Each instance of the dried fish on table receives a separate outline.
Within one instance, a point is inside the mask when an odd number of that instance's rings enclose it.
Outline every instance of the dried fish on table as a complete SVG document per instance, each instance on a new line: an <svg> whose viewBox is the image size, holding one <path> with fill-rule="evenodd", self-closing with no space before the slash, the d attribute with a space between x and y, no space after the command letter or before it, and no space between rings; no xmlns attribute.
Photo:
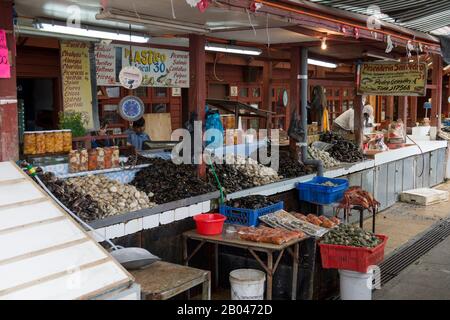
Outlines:
<svg viewBox="0 0 450 320"><path fill-rule="evenodd" d="M317 237L321 237L329 231L329 229L323 228L310 223L308 221L302 220L297 218L291 214L283 210L280 210L260 217L259 218L261 221L273 227L277 227L282 228L289 230L296 231L301 231L311 236Z"/></svg>
<svg viewBox="0 0 450 320"><path fill-rule="evenodd" d="M279 245L290 241L296 239L300 239L305 237L304 233L300 231L290 231L283 229L278 228L260 227L257 228L253 227L243 227L238 230L238 234L241 240L278 244Z"/></svg>

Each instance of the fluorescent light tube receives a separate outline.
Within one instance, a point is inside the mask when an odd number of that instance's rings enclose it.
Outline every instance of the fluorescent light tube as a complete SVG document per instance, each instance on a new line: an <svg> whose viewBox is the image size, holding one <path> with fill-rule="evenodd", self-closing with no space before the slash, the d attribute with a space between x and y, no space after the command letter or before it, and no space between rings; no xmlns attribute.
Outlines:
<svg viewBox="0 0 450 320"><path fill-rule="evenodd" d="M129 42L144 43L148 42L149 37L135 35L131 35L126 33L122 33L109 31L102 31L94 29L90 29L84 26L80 26L80 28L73 27L43 22L41 22L36 24L36 28L44 31L62 34L78 36L93 38L102 39L107 39L121 41Z"/></svg>
<svg viewBox="0 0 450 320"><path fill-rule="evenodd" d="M257 48L247 47L235 46L231 45L211 44L209 43L205 45L205 50L210 51L221 52L237 54L252 55L260 55L263 51Z"/></svg>
<svg viewBox="0 0 450 320"><path fill-rule="evenodd" d="M188 23L182 23L176 20L172 19L168 19L141 14L138 18L134 12L129 12L116 9L110 9L102 10L95 16L97 20L121 21L130 23L131 22L136 23L141 25L152 26L165 29L172 30L177 30L185 32L194 33L198 33L202 34L209 33L209 30L200 25Z"/></svg>
<svg viewBox="0 0 450 320"><path fill-rule="evenodd" d="M332 63L319 60L312 59L308 58L308 64L319 66L320 66L328 68L337 68L337 64Z"/></svg>

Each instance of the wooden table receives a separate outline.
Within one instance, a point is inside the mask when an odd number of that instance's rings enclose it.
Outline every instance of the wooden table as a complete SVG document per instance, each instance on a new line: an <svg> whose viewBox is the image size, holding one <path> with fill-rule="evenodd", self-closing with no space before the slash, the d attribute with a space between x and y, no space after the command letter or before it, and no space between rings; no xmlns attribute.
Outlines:
<svg viewBox="0 0 450 320"><path fill-rule="evenodd" d="M161 261L157 261L146 268L129 272L135 277L135 282L141 285L141 294L143 300L166 300L186 291L198 285L202 284L202 300L210 300L211 295L210 272L194 268Z"/></svg>
<svg viewBox="0 0 450 320"><path fill-rule="evenodd" d="M184 262L187 266L191 259L205 243L210 243L214 244L215 252L215 280L216 288L218 285L218 273L219 269L218 256L218 249L219 245L224 245L248 250L265 271L267 278L267 285L266 296L267 300L272 300L272 287L273 277L276 271L280 261L286 250L293 258L292 286L291 296L292 300L296 300L297 290L298 267L299 261L299 242L305 239L295 239L280 245L266 243L262 243L240 240L237 233L224 233L220 235L210 236L199 235L194 229L183 233L183 256ZM189 256L187 244L188 239L201 241ZM256 252L263 252L267 254L267 264L263 262ZM274 265L274 252L279 252L279 253Z"/></svg>

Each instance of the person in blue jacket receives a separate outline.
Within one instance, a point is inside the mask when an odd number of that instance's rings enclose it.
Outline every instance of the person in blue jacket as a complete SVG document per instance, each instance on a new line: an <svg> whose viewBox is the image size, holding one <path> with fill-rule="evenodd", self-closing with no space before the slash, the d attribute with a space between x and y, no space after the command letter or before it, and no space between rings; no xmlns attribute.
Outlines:
<svg viewBox="0 0 450 320"><path fill-rule="evenodd" d="M142 117L138 120L133 122L133 125L131 130L127 130L128 138L127 140L128 144L132 145L137 151L141 151L142 149L143 142L148 141L150 141L150 137L145 132L145 121Z"/></svg>

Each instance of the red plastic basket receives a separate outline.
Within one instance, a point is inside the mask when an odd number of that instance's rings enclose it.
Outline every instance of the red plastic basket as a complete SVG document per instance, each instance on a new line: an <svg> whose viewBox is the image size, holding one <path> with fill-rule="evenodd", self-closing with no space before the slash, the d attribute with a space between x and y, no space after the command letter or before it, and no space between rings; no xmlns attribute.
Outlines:
<svg viewBox="0 0 450 320"><path fill-rule="evenodd" d="M383 241L374 248L367 248L348 246L319 243L320 250L323 268L331 268L347 270L366 273L369 266L379 264L384 258L384 251L388 238L386 235L375 235Z"/></svg>
<svg viewBox="0 0 450 320"><path fill-rule="evenodd" d="M221 234L223 229L223 225L226 218L224 215L218 214L200 214L193 217L194 221L196 222L197 232L203 235L214 235Z"/></svg>

